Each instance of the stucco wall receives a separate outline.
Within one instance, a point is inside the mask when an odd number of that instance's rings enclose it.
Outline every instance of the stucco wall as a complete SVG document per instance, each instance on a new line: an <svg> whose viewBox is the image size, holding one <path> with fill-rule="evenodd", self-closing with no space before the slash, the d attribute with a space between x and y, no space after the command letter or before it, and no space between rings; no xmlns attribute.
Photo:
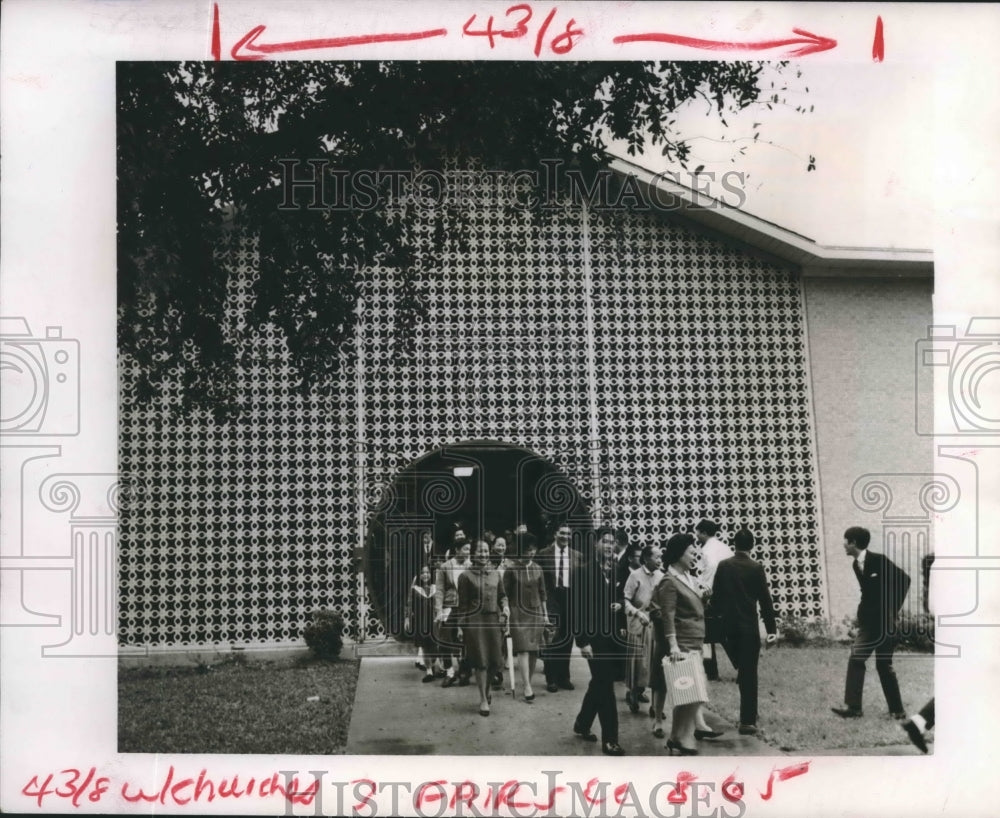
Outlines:
<svg viewBox="0 0 1000 818"><path fill-rule="evenodd" d="M857 609L858 589L842 546L844 529L855 524L870 528L873 547L904 565L913 582L906 608L919 609L919 552L930 532L930 513L922 509L919 494L930 479L933 459L932 440L915 434L916 400L929 410L933 395L916 395L914 353L917 340L926 336L927 326L932 323L932 281L825 277L804 279L810 363L823 519L821 549L826 561L830 614L837 622Z"/></svg>

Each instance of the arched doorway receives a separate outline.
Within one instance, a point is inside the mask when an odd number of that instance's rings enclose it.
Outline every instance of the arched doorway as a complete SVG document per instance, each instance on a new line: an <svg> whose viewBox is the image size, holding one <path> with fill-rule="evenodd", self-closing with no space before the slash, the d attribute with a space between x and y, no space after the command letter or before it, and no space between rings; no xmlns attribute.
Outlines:
<svg viewBox="0 0 1000 818"><path fill-rule="evenodd" d="M423 562L422 541L427 532L432 536L436 558L440 561L451 544L456 524L460 524L471 540L488 529L499 536L523 523L542 545L547 542L556 524L566 520L576 529L575 545L583 550L591 519L590 508L572 481L549 460L524 448L492 441L471 441L434 450L401 470L383 492L378 509L368 521L364 566L372 612L380 619L389 635L402 635L404 612L410 584Z"/></svg>

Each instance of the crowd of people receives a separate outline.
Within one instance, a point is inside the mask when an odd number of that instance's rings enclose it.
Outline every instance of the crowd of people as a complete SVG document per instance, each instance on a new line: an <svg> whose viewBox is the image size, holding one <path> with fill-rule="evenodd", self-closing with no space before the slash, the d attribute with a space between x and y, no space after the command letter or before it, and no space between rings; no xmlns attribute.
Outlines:
<svg viewBox="0 0 1000 818"><path fill-rule="evenodd" d="M647 707L653 733L671 754L698 755L700 743L723 735L708 726L701 708L708 700L708 680L718 680L718 644L736 669L740 700L739 735L755 735L758 730L758 665L762 643L760 625L762 619L768 645L777 639L776 615L763 566L751 556L756 539L745 527L734 533L731 546L718 539L719 525L703 519L692 533L677 533L661 545L630 546L623 530L602 527L575 548L573 527L558 523L544 548L523 525L498 537L488 531L472 539L457 525L447 551L440 554L428 533L422 543L422 565L411 586L405 622L418 650L416 663L426 684L440 680L443 688L476 684L480 716L490 716L493 692L504 687L504 670L509 668L511 688L526 705L535 702L534 676L539 659L543 661L545 688L549 693L574 690L569 661L574 644L587 661L591 675L572 729L583 741L600 742L603 753L614 756L626 753L619 743L616 682L625 682L625 703L633 714ZM873 580L866 586L856 558L855 569L861 586L860 631L851 652L845 693L846 705L833 711L845 717L861 716L860 691L866 659L872 652L892 714L903 713L891 661L891 639L885 632L888 613L894 618L906 593L906 575L883 555L867 554L869 574L892 576L893 592L888 600L882 582ZM852 527L845 535L845 551L855 557L868 547L868 531ZM871 612L883 614L877 625ZM599 723L600 739L592 730Z"/></svg>

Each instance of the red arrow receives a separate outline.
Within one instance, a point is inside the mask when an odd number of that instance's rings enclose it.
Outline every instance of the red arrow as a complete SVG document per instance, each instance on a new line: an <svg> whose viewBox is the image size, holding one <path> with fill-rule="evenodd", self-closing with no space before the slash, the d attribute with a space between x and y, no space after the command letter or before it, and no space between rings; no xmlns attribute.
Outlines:
<svg viewBox="0 0 1000 818"><path fill-rule="evenodd" d="M262 60L269 54L284 53L307 50L339 48L379 43L412 41L448 35L446 29L435 29L421 32L376 34L292 41L280 43L262 44L255 41L266 30L264 24L253 28L231 48L231 55L234 60L243 61ZM256 53L243 53L243 49Z"/></svg>
<svg viewBox="0 0 1000 818"><path fill-rule="evenodd" d="M653 42L673 44L689 47L715 51L759 51L788 46L801 46L789 52L786 56L799 57L835 48L837 44L836 40L816 35L795 27L793 33L800 36L793 38L755 42L734 42L706 40L665 33L649 33L622 35L614 38L613 43L618 44L637 42Z"/></svg>

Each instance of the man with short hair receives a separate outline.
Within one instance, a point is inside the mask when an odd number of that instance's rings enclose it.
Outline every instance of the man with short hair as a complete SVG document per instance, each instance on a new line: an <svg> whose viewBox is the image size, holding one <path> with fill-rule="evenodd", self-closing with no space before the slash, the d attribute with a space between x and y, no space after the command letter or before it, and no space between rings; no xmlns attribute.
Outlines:
<svg viewBox="0 0 1000 818"><path fill-rule="evenodd" d="M581 564L580 554L571 547L572 529L567 523L561 523L556 530L554 543L541 550L537 556L537 561L542 570L546 589L547 612L555 627L552 643L543 651L544 668L548 692L553 693L561 689L572 690L574 686L570 680L569 658L573 643L571 630L570 613L572 587L575 573Z"/></svg>
<svg viewBox="0 0 1000 818"><path fill-rule="evenodd" d="M614 557L614 533L609 537L599 537L594 550L594 556L577 567L571 580L573 588L571 629L583 657L587 659L591 674L591 679L573 726L574 733L587 741L597 741L596 737L591 730L595 717L600 721L603 754L620 757L626 753L619 744L617 707L614 691L614 683L620 656L619 649L618 618L622 605L618 598L616 588L616 561Z"/></svg>
<svg viewBox="0 0 1000 818"><path fill-rule="evenodd" d="M632 571L640 565L641 546L629 543L628 535L624 528L605 526L600 529L600 536L613 538L613 552L612 557L616 578L617 599L621 602L625 583ZM621 635L617 648L619 655L616 672L616 682L624 682L626 678L627 650L627 640L626 635L627 623L623 607L618 618L618 628Z"/></svg>
<svg viewBox="0 0 1000 818"><path fill-rule="evenodd" d="M733 550L717 537L720 526L712 520L703 519L697 525L695 531L700 547L700 561L698 573L699 582L711 596L717 566L724 560L733 557ZM721 638L719 619L711 597L706 602L705 620L706 630L705 642L703 646L703 663L707 678L714 681L719 680L717 653L716 644ZM727 654L735 667L736 658L727 649Z"/></svg>
<svg viewBox="0 0 1000 818"><path fill-rule="evenodd" d="M755 543L752 533L744 528L737 532L733 539L735 554L719 563L714 575L713 586L713 607L719 618L723 642L729 655L735 658L738 672L737 681L740 693L740 716L739 733L743 735L757 734L758 700L758 668L761 646L758 619L758 608L765 624L767 645L773 644L777 638L775 614L763 566L750 556Z"/></svg>
<svg viewBox="0 0 1000 818"><path fill-rule="evenodd" d="M867 658L874 652L876 669L890 713L896 719L906 719L897 678L892 663L896 619L910 585L910 577L883 554L869 551L870 533L866 528L850 527L844 533L844 551L853 561L853 569L861 590L861 597L857 611L857 632L851 651L846 677L844 706L832 708L833 712L845 719L863 716L862 699Z"/></svg>

